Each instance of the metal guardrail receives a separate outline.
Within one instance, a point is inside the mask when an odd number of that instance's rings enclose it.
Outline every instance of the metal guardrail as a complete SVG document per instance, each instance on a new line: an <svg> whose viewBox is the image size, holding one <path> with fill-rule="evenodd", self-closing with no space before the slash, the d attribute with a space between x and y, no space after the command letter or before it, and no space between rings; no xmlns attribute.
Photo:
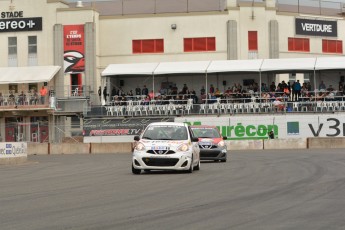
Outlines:
<svg viewBox="0 0 345 230"><path fill-rule="evenodd" d="M227 115L261 114L284 113L324 113L345 112L345 101L339 100L311 101L288 101L282 102L278 105L273 101L252 102L250 99L246 102L231 102L219 103L219 102L203 104L173 104L129 105L92 106L90 110L83 117L132 117L165 116L178 116L201 115Z"/></svg>

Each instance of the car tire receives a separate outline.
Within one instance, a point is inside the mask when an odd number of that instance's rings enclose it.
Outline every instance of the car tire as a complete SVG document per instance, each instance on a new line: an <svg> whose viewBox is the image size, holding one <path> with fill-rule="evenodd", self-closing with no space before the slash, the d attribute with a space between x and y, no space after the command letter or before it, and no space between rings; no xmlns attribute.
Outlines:
<svg viewBox="0 0 345 230"><path fill-rule="evenodd" d="M197 166L194 167L194 170L200 170L200 164L201 164L199 159Z"/></svg>
<svg viewBox="0 0 345 230"><path fill-rule="evenodd" d="M187 173L193 173L194 166L193 165L193 159L192 157L190 167L187 171Z"/></svg>
<svg viewBox="0 0 345 230"><path fill-rule="evenodd" d="M141 170L139 169L135 169L132 163L132 173L135 174L140 174L141 172Z"/></svg>

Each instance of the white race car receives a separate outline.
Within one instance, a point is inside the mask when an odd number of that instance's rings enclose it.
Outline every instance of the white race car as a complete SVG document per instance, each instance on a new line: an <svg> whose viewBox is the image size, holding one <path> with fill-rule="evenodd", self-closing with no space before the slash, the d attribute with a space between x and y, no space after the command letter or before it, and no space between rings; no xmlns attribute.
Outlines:
<svg viewBox="0 0 345 230"><path fill-rule="evenodd" d="M134 139L135 140L132 160L132 170L133 174L140 174L142 170L146 171L155 170L180 170L192 173L194 169L199 171L200 167L200 150L198 144L198 138L193 136L190 128L187 124L170 122L158 122L149 124L141 135L142 136L135 136Z"/></svg>

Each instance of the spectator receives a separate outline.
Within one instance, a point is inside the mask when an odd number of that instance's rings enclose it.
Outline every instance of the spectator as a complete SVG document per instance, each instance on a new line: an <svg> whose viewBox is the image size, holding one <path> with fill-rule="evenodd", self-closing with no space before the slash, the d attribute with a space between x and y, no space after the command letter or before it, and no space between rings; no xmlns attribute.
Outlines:
<svg viewBox="0 0 345 230"><path fill-rule="evenodd" d="M22 90L18 97L18 102L20 105L24 105L26 100L26 95Z"/></svg>
<svg viewBox="0 0 345 230"><path fill-rule="evenodd" d="M200 95L204 95L206 93L205 88L203 85L200 91Z"/></svg>
<svg viewBox="0 0 345 230"><path fill-rule="evenodd" d="M210 92L211 94L214 93L214 87L212 83L210 86L209 94Z"/></svg>
<svg viewBox="0 0 345 230"><path fill-rule="evenodd" d="M330 92L334 91L334 89L332 85L329 85L329 87L327 89L328 92Z"/></svg>
<svg viewBox="0 0 345 230"><path fill-rule="evenodd" d="M184 94L187 94L188 88L188 87L185 83L182 89L182 93Z"/></svg>
<svg viewBox="0 0 345 230"><path fill-rule="evenodd" d="M111 94L111 98L113 99L115 95L119 95L116 93L118 93L115 87L113 87Z"/></svg>
<svg viewBox="0 0 345 230"><path fill-rule="evenodd" d="M295 93L295 98L292 100L298 101L298 100L301 95L301 85L299 81L300 80L296 80L298 81L293 84L293 89Z"/></svg>
<svg viewBox="0 0 345 230"><path fill-rule="evenodd" d="M47 94L47 90L44 86L43 84L40 90L41 100L41 104L45 104L45 99Z"/></svg>
<svg viewBox="0 0 345 230"><path fill-rule="evenodd" d="M100 85L98 91L99 99L101 102L101 96L102 92L101 87Z"/></svg>
<svg viewBox="0 0 345 230"><path fill-rule="evenodd" d="M143 95L147 96L148 94L148 87L147 89L146 85L144 85L142 91L142 95Z"/></svg>
<svg viewBox="0 0 345 230"><path fill-rule="evenodd" d="M30 104L33 105L37 104L39 100L38 98L38 94L37 94L36 90L33 90L33 92L30 96Z"/></svg>
<svg viewBox="0 0 345 230"><path fill-rule="evenodd" d="M107 89L106 85L103 90L103 93L104 101L107 102L107 95L108 97Z"/></svg>
<svg viewBox="0 0 345 230"><path fill-rule="evenodd" d="M276 91L276 87L275 82L272 82L270 86L270 92L275 92Z"/></svg>
<svg viewBox="0 0 345 230"><path fill-rule="evenodd" d="M321 83L319 85L319 90L326 90L326 86L322 80Z"/></svg>
<svg viewBox="0 0 345 230"><path fill-rule="evenodd" d="M275 98L275 101L273 103L274 108L278 109L276 110L278 111L282 111L286 108L285 107L284 103L282 103L280 98Z"/></svg>
<svg viewBox="0 0 345 230"><path fill-rule="evenodd" d="M10 94L8 98L8 104L10 104L14 105L15 103L15 97L12 91L10 91Z"/></svg>
<svg viewBox="0 0 345 230"><path fill-rule="evenodd" d="M139 86L137 86L135 90L135 92L137 96L141 95L141 90Z"/></svg>
<svg viewBox="0 0 345 230"><path fill-rule="evenodd" d="M154 100L155 96L154 92L152 91L154 90L151 90L148 96L149 96L151 100Z"/></svg>
<svg viewBox="0 0 345 230"><path fill-rule="evenodd" d="M4 98L1 92L0 93L0 104L1 106L4 105Z"/></svg>

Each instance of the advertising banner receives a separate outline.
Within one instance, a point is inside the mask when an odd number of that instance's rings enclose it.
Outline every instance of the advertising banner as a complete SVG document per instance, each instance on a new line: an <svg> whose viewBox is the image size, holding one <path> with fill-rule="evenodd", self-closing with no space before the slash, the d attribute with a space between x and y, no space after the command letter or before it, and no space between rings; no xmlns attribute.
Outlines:
<svg viewBox="0 0 345 230"><path fill-rule="evenodd" d="M12 32L31 31L42 31L42 17L35 17L33 18L17 18L1 19L0 22L0 32Z"/></svg>
<svg viewBox="0 0 345 230"><path fill-rule="evenodd" d="M83 128L84 126L83 135L86 136L117 136L136 135L140 135L143 130L145 129L148 124L155 122L163 122L174 121L174 118L164 117L166 118L126 118L122 119L114 118L102 118L88 119L84 119L84 123Z"/></svg>
<svg viewBox="0 0 345 230"><path fill-rule="evenodd" d="M3 158L26 157L27 157L27 143L25 142L0 142L0 159Z"/></svg>
<svg viewBox="0 0 345 230"><path fill-rule="evenodd" d="M303 35L316 36L337 37L337 21L320 20L310 19L296 18L295 21L295 30L296 35Z"/></svg>
<svg viewBox="0 0 345 230"><path fill-rule="evenodd" d="M179 117L175 118L175 122L186 122L192 125L216 125L219 129L223 136L227 136L228 140L247 140L268 139L268 133L272 130L274 133L275 138L296 138L319 137L345 137L345 116L340 114L318 115L299 115L292 115L244 116L222 117Z"/></svg>
<svg viewBox="0 0 345 230"><path fill-rule="evenodd" d="M64 72L67 73L77 73L84 72L85 70L85 64L84 55L85 51L84 30L84 25L68 25L64 26Z"/></svg>

